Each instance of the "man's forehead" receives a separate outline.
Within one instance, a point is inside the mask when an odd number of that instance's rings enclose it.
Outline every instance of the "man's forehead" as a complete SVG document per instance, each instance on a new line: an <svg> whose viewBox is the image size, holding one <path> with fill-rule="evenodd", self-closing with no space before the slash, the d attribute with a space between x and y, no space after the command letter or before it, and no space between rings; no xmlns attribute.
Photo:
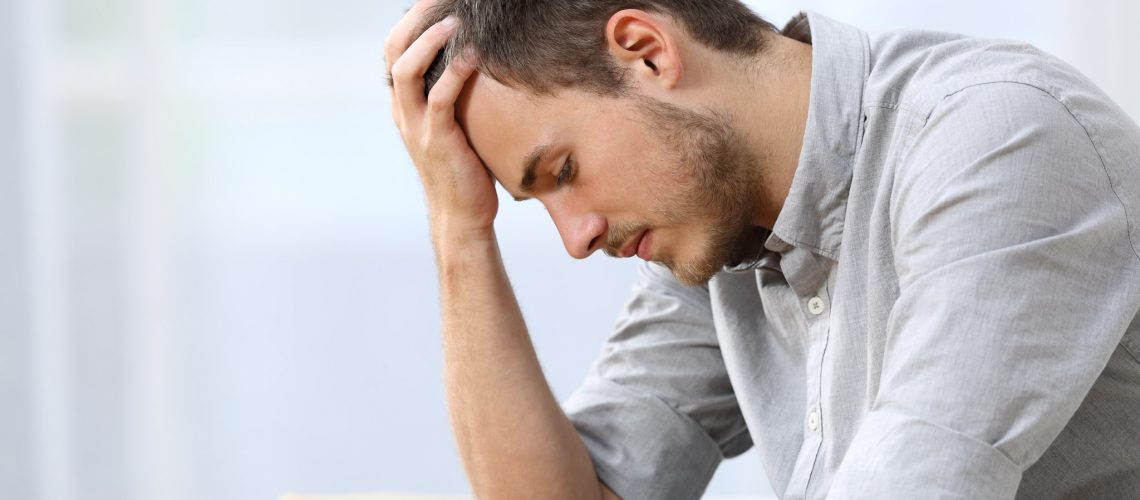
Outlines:
<svg viewBox="0 0 1140 500"><path fill-rule="evenodd" d="M525 162L538 147L552 143L562 135L568 121L574 119L565 101L566 96L539 96L524 89L510 87L482 74L476 74L468 84L458 104L458 117L472 147L497 178L513 191L522 178Z"/></svg>

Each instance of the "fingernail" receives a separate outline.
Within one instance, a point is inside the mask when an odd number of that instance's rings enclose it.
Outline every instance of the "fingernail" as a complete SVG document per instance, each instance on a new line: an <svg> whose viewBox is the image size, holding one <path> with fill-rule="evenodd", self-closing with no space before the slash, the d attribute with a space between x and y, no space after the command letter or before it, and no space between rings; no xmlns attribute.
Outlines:
<svg viewBox="0 0 1140 500"><path fill-rule="evenodd" d="M440 22L441 25L446 28L450 28L456 25L458 21L454 15L449 15Z"/></svg>

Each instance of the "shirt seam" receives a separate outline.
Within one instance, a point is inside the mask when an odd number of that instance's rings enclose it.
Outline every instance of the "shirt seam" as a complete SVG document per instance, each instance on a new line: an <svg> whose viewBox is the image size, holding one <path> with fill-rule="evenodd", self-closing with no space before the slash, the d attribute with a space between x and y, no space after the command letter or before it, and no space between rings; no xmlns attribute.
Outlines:
<svg viewBox="0 0 1140 500"><path fill-rule="evenodd" d="M1063 108L1084 133L1095 153L1106 178L1109 189L1122 209L1126 225L1126 237L1137 261L1140 262L1140 244L1132 238L1135 227L1132 215L1116 187L1113 181L1113 176L1109 170L1101 149L1087 127L1070 107L1053 92L1035 84L1016 80L992 80L967 85L943 96L926 113L919 130L925 129L938 106L947 99L972 88L995 84L1011 84L1025 86L1036 90L1048 96ZM900 162L905 162L909 157L915 141L911 140L905 151L900 157Z"/></svg>
<svg viewBox="0 0 1140 500"><path fill-rule="evenodd" d="M1026 84L1045 93L1062 106L1073 120L1084 132L1097 156L1110 189L1123 211L1126 225L1127 237L1134 254L1140 263L1140 244L1132 238L1135 228L1132 215L1127 205L1118 190L1114 182L1114 178L1108 167L1100 147L1087 126L1073 110L1062 100L1050 92L1033 85Z"/></svg>
<svg viewBox="0 0 1140 500"><path fill-rule="evenodd" d="M1122 339L1121 344L1126 354L1127 354L1138 364L1140 364L1140 353L1133 350L1132 342L1127 337L1127 332L1124 339ZM1137 343L1139 348L1140 347L1140 343Z"/></svg>
<svg viewBox="0 0 1140 500"><path fill-rule="evenodd" d="M838 262L839 258L837 254L818 247L818 246L805 243L798 238L787 238L777 235L791 246L805 249L836 262Z"/></svg>

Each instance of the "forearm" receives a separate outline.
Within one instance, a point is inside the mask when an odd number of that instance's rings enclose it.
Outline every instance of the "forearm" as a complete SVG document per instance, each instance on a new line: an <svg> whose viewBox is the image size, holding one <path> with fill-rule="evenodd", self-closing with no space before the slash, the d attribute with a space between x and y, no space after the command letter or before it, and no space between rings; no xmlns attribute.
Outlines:
<svg viewBox="0 0 1140 500"><path fill-rule="evenodd" d="M451 419L459 450L478 498L600 498L601 490L590 459L581 440L547 385L508 279L493 232L480 235L436 239L442 306L446 389Z"/></svg>

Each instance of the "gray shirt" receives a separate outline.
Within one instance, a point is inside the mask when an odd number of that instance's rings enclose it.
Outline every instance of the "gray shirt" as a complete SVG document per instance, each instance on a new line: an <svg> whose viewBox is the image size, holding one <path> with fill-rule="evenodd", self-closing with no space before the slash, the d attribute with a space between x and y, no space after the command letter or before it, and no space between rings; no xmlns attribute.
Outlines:
<svg viewBox="0 0 1140 500"><path fill-rule="evenodd" d="M919 31L898 31L872 36L819 15L808 14L803 36L814 44L810 109L802 155L787 201L773 229L760 235L758 258L720 273L705 287L683 287L662 266L643 264L629 303L583 386L563 405L593 457L599 477L623 498L699 498L720 461L757 446L766 475L780 498L958 499L1139 498L1140 490L1140 128L1072 67L1025 44Z"/></svg>

